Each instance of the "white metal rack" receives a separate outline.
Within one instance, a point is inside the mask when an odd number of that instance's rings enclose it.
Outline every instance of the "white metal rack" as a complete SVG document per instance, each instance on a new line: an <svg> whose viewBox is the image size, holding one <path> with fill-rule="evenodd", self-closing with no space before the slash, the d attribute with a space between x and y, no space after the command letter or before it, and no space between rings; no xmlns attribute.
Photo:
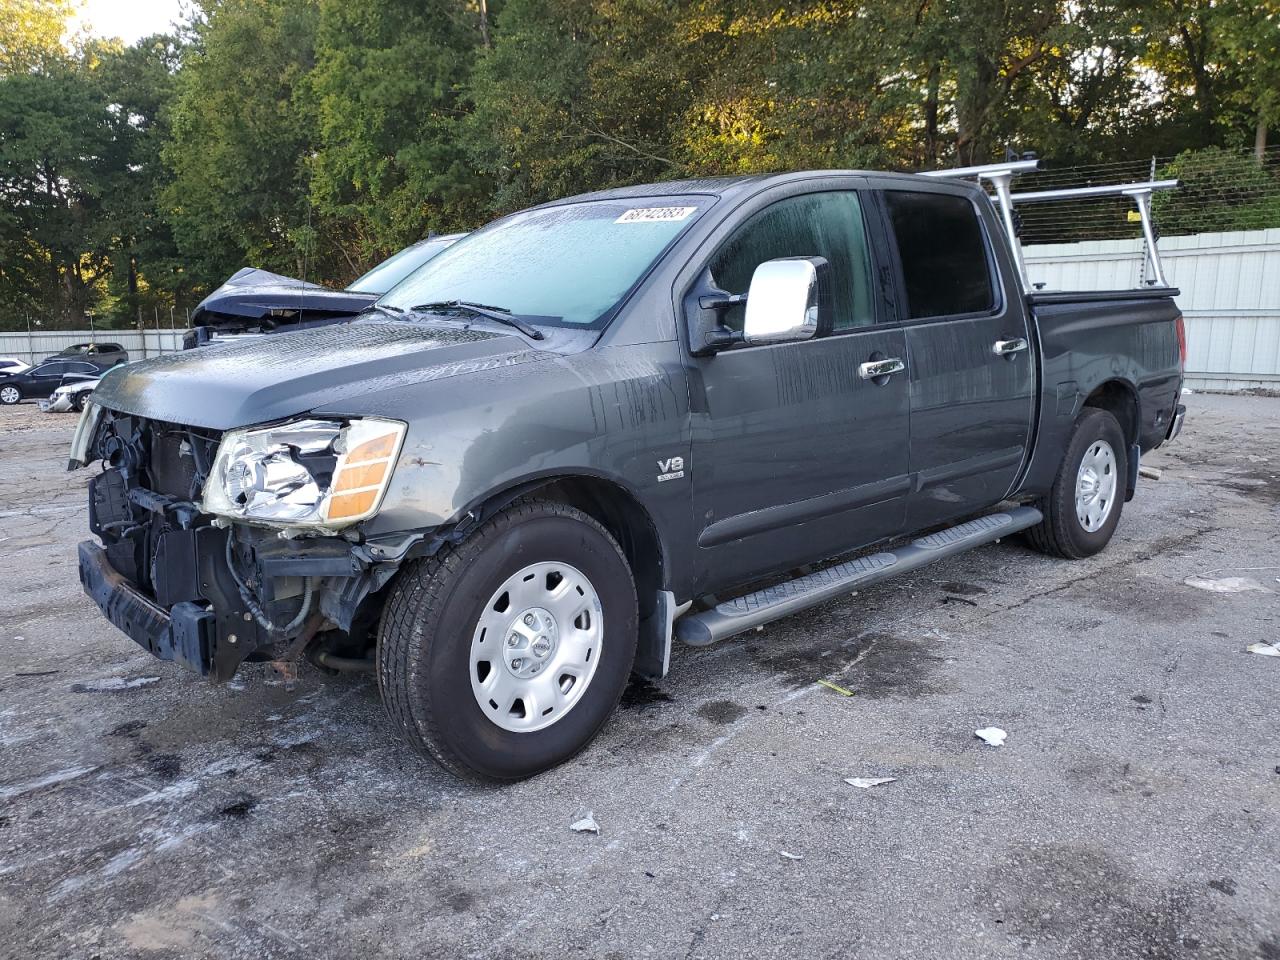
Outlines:
<svg viewBox="0 0 1280 960"><path fill-rule="evenodd" d="M1054 189L1016 193L1011 192L1012 179L1020 173L1038 169L1039 160L1024 160L1010 162L924 172L922 176L940 178L973 178L991 183L1024 290L1030 292L1025 262L1014 216L1014 206L1024 204L1118 196L1127 196L1133 199L1141 220L1146 258L1151 277L1150 286L1168 287L1159 255L1151 209L1151 196L1153 192L1177 188L1179 182L1174 179L1092 187Z"/></svg>

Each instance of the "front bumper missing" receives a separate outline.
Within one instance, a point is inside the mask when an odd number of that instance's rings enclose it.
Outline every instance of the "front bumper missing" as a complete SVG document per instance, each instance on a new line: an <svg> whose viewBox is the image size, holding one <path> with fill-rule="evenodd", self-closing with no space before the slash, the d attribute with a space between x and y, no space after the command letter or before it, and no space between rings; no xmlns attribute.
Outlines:
<svg viewBox="0 0 1280 960"><path fill-rule="evenodd" d="M92 599L110 622L154 656L163 660L175 661L205 677L211 673L211 654L215 633L214 614L191 602L177 603L168 611L155 604L112 567L104 550L92 541L82 541L78 547L79 574L85 593Z"/></svg>
<svg viewBox="0 0 1280 960"><path fill-rule="evenodd" d="M112 551L89 539L78 547L79 575L85 592L112 624L157 658L176 662L216 684L230 680L244 661L291 659L301 653L294 642L309 629L305 625L288 633L261 625L236 585L226 561L226 533L208 525L194 530L169 530L160 537L152 572L154 597L113 564ZM293 584L293 596L309 581L314 591L311 634L321 623L349 634L364 599L390 577L399 564L383 563L373 572L346 542L319 539L310 541L265 540L256 545L252 577L261 592L258 599L270 610L281 588ZM281 624L290 614L277 611L272 619Z"/></svg>

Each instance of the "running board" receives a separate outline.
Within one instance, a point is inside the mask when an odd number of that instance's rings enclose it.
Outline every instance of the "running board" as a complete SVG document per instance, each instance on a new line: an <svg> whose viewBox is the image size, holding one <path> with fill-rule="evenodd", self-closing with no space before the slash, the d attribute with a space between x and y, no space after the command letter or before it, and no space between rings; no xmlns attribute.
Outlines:
<svg viewBox="0 0 1280 960"><path fill-rule="evenodd" d="M1024 506L978 518L917 539L904 546L845 561L807 575L720 603L711 609L682 617L675 622L675 636L686 644L704 646L832 599L855 589L915 570L930 563L994 541L1038 524L1044 518L1037 508Z"/></svg>

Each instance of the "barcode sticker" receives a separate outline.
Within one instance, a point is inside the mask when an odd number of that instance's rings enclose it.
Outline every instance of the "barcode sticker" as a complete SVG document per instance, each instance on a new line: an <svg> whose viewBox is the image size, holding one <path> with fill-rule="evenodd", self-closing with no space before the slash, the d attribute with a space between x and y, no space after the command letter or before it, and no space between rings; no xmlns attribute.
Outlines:
<svg viewBox="0 0 1280 960"><path fill-rule="evenodd" d="M626 211L613 222L618 223L643 223L683 221L696 211L696 207L686 206L674 207L665 207L635 208Z"/></svg>

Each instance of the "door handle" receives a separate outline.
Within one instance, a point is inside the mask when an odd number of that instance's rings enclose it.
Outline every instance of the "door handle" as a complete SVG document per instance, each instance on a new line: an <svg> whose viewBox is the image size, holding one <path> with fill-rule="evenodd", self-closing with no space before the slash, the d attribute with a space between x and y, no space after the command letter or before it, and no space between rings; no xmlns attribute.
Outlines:
<svg viewBox="0 0 1280 960"><path fill-rule="evenodd" d="M996 355L1005 356L1023 351L1028 348L1028 341L1024 338L1014 338L1006 340L997 340L993 346L993 351Z"/></svg>
<svg viewBox="0 0 1280 960"><path fill-rule="evenodd" d="M861 378L867 380L873 380L880 377L886 377L906 370L906 364L899 358L890 358L882 360L865 362L859 365L858 371Z"/></svg>

